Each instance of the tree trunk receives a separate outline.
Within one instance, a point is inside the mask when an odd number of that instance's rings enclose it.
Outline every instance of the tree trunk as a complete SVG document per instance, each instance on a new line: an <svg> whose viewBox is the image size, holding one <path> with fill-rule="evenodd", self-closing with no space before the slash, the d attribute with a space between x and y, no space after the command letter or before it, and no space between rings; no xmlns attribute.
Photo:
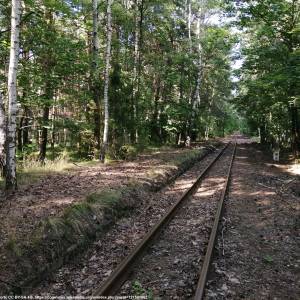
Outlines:
<svg viewBox="0 0 300 300"><path fill-rule="evenodd" d="M191 0L187 0L186 2L186 6L187 22L188 32L189 48L190 53L192 49L191 30L192 14Z"/></svg>
<svg viewBox="0 0 300 300"><path fill-rule="evenodd" d="M197 72L197 76L195 94L194 105L196 105L200 106L201 99L200 98L201 77L202 73L202 48L200 40L201 32L201 20L202 16L201 15L202 13L200 8L197 24L197 30L198 48L198 53Z"/></svg>
<svg viewBox="0 0 300 300"><path fill-rule="evenodd" d="M265 145L267 141L266 129L265 125L260 125L260 143L263 145Z"/></svg>
<svg viewBox="0 0 300 300"><path fill-rule="evenodd" d="M42 127L42 131L41 135L40 144L39 160L43 163L46 157L48 138L49 118L51 103L52 103L54 94L53 79L51 76L47 76L45 80L44 94L45 98L45 103L43 108ZM44 58L44 70L45 74L52 74L54 68L56 64L56 60L54 56L53 50L54 49L50 48L47 54ZM55 21L53 12L50 10L46 10L45 13L45 19L46 17L49 32L56 33L55 30L54 23Z"/></svg>
<svg viewBox="0 0 300 300"><path fill-rule="evenodd" d="M28 145L29 141L29 120L30 116L28 107L25 107L24 110L24 116L25 116L23 124L23 139L22 144L23 142L23 147L27 145Z"/></svg>
<svg viewBox="0 0 300 300"><path fill-rule="evenodd" d="M22 117L21 115L20 118L19 124L17 127L17 148L21 155L20 159L22 160L23 158L23 135L24 125L26 118L26 110L25 107L22 113ZM26 97L26 93L24 89L22 97L23 101L24 101ZM22 57L26 59L26 55L24 52Z"/></svg>
<svg viewBox="0 0 300 300"><path fill-rule="evenodd" d="M54 100L55 101L52 108L52 117L51 134L51 146L52 158L53 162L55 158L55 139L56 135L55 131L56 131L55 125L56 119L56 101Z"/></svg>
<svg viewBox="0 0 300 300"><path fill-rule="evenodd" d="M53 91L51 85L51 83L48 79L46 83L45 92L46 104L43 109L42 125L42 129L40 141L40 147L39 156L38 160L43 163L46 157L48 138L49 119L50 109L50 103L53 98Z"/></svg>
<svg viewBox="0 0 300 300"><path fill-rule="evenodd" d="M7 121L6 150L6 190L14 190L17 188L16 167L16 125L17 103L17 74L19 55L19 42L20 24L21 4L21 0L12 0L11 25L11 35L10 52L10 56L8 76L8 108Z"/></svg>
<svg viewBox="0 0 300 300"><path fill-rule="evenodd" d="M100 159L104 164L106 152L108 147L109 122L109 97L108 93L109 85L109 73L110 69L111 51L112 28L111 23L111 9L112 1L114 0L107 0L107 44L106 49L105 70L104 78L105 76L104 89L104 123L103 142L101 152Z"/></svg>
<svg viewBox="0 0 300 300"><path fill-rule="evenodd" d="M39 161L44 162L44 161L46 157L47 144L48 136L48 130L49 114L50 110L49 106L45 106L43 110L43 118L42 120L43 124L41 136L40 144Z"/></svg>
<svg viewBox="0 0 300 300"><path fill-rule="evenodd" d="M20 117L19 127L17 131L17 141L18 141L17 145L18 151L20 151L22 154L23 146L23 140L22 138L23 134L22 134L24 123L24 118L25 118L23 114L21 118Z"/></svg>
<svg viewBox="0 0 300 300"><path fill-rule="evenodd" d="M133 129L131 135L131 139L132 143L135 139L136 144L138 142L137 119L137 99L138 83L138 79L137 72L138 74L139 53L139 37L140 39L139 30L139 19L138 15L139 9L139 0L135 0L135 31L134 52L134 59L133 74L132 95L132 108L133 106L132 114L133 112L132 119L132 123Z"/></svg>
<svg viewBox="0 0 300 300"><path fill-rule="evenodd" d="M93 8L93 23L92 46L92 85L93 99L96 107L94 113L94 134L96 142L96 149L100 150L100 144L101 146L100 137L101 120L100 101L100 89L99 64L99 36L98 31L99 21L98 4L98 0L92 0Z"/></svg>
<svg viewBox="0 0 300 300"><path fill-rule="evenodd" d="M5 148L6 126L5 114L4 103L1 92L0 93L0 173L2 177L4 175L5 165Z"/></svg>
<svg viewBox="0 0 300 300"><path fill-rule="evenodd" d="M143 28L144 0L135 0L135 14L136 12L135 21L135 33L134 56L133 80L133 90L132 94L133 100L133 119L134 133L131 135L135 137L134 138L135 143L138 143L139 137L139 118L138 114L139 104L138 102L140 86L141 61L141 49L143 42Z"/></svg>
<svg viewBox="0 0 300 300"><path fill-rule="evenodd" d="M292 150L295 158L297 158L299 157L300 147L300 140L299 132L298 113L298 109L294 104L291 108L292 120L292 140L291 138L292 144Z"/></svg>
<svg viewBox="0 0 300 300"><path fill-rule="evenodd" d="M156 143L160 143L161 141L161 139L159 127L159 110L158 103L160 99L161 91L161 82L159 77L156 77L154 80L154 88L155 92L154 99L154 109L152 118L151 135L151 140L155 141Z"/></svg>

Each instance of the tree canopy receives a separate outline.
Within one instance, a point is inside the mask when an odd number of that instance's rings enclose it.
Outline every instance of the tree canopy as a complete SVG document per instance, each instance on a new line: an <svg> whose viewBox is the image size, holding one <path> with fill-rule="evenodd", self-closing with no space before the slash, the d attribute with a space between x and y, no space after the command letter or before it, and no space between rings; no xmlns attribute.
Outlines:
<svg viewBox="0 0 300 300"><path fill-rule="evenodd" d="M236 22L243 31L241 35L241 53L244 60L242 68L237 72L240 79L238 86L238 95L235 100L236 105L246 116L252 129L260 128L264 140L282 145L287 145L291 138L291 131L293 119L291 116L293 106L299 106L300 76L300 54L299 50L300 36L299 5L298 1L289 1L270 0L266 1L231 1L230 6L231 12L238 16Z"/></svg>
<svg viewBox="0 0 300 300"><path fill-rule="evenodd" d="M118 157L126 144L141 147L151 144L180 144L189 137L193 140L223 135L238 129L254 133L259 129L262 140L287 145L297 132L297 125L291 115L291 103L299 101L299 31L299 6L296 0L234 1L224 0L165 0L116 0L112 1L80 0L19 0L21 4L19 60L17 78L18 93L17 132L16 144L18 160L37 159L43 162L47 159L53 159L67 150L73 159L99 157L102 145L106 145L109 157ZM7 82L11 27L11 1L3 0L0 4L0 88L4 99L8 98ZM241 69L234 70L233 65L236 58L233 50L240 46Z"/></svg>

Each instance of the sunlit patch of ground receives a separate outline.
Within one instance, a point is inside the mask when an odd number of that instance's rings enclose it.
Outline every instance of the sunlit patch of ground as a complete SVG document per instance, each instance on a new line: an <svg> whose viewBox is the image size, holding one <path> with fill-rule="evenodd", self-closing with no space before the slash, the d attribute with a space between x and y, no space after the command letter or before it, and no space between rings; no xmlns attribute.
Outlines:
<svg viewBox="0 0 300 300"><path fill-rule="evenodd" d="M200 186L200 187L194 195L194 199L207 197L208 196L212 196L215 192L216 194L216 190L222 188L222 184L224 183L224 178L215 176L216 177L207 178L205 182L206 183Z"/></svg>
<svg viewBox="0 0 300 300"><path fill-rule="evenodd" d="M288 171L294 175L300 175L300 164L295 164L291 166L290 166L288 170Z"/></svg>
<svg viewBox="0 0 300 300"><path fill-rule="evenodd" d="M238 144L248 144L257 143L259 142L259 138L257 137L248 137L244 135L237 133L235 134L233 134L220 139L221 141L226 143L229 142L236 142Z"/></svg>
<svg viewBox="0 0 300 300"><path fill-rule="evenodd" d="M300 195L299 173L300 169L299 165L293 165L282 162L272 162L272 155L259 151L255 144L238 146L236 158L233 165L231 184L228 195L228 199L225 203L224 217L225 222L223 234L219 239L213 265L215 269L213 277L208 282L208 291L206 299L299 299L299 284L297 274L299 267L299 242L297 238L297 231L299 227L299 211L298 211Z"/></svg>
<svg viewBox="0 0 300 300"><path fill-rule="evenodd" d="M165 193L168 195L173 194L179 192L177 191L182 191L187 189L191 187L194 182L192 179L190 180L179 180L179 182L170 190Z"/></svg>
<svg viewBox="0 0 300 300"><path fill-rule="evenodd" d="M274 164L266 163L265 165L269 167L275 167L283 171L290 173L292 175L300 175L300 164Z"/></svg>

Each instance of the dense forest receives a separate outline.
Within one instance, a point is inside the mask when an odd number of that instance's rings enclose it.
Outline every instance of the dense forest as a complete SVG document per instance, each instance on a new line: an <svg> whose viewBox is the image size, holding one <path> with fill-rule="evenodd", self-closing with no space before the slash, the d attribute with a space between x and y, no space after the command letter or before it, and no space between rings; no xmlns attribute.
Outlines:
<svg viewBox="0 0 300 300"><path fill-rule="evenodd" d="M26 161L38 161L42 164L66 156L72 159L91 159L124 158L129 151L139 151L151 144L162 145L166 144L179 145L189 142L227 134L237 130L252 135L260 135L262 142L282 147L292 147L296 152L299 147L299 107L300 75L300 41L299 4L297 0L233 1L223 0L77 0L0 0L0 156L8 190L17 187L16 168Z"/></svg>

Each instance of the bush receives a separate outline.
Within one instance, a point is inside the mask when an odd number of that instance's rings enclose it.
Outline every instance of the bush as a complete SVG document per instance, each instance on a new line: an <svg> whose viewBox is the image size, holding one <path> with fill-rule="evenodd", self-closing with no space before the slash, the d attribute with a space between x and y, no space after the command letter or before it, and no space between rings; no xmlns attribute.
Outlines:
<svg viewBox="0 0 300 300"><path fill-rule="evenodd" d="M120 147L118 153L119 151L118 156L122 159L127 160L131 160L136 158L138 153L138 152L137 148L131 145L124 145Z"/></svg>

